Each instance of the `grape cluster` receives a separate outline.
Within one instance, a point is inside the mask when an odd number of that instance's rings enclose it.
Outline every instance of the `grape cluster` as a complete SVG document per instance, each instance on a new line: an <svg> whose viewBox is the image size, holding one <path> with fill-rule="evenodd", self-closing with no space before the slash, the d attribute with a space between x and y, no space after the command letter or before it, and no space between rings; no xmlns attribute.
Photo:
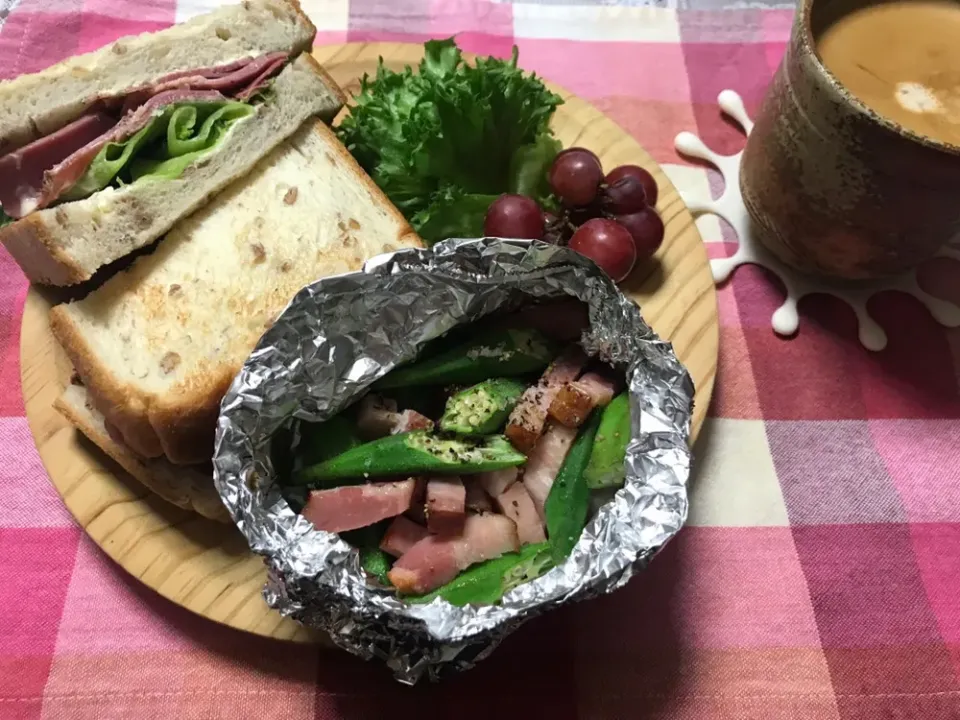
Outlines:
<svg viewBox="0 0 960 720"><path fill-rule="evenodd" d="M656 182L649 172L636 165L618 166L605 175L598 157L586 148L568 148L557 155L549 172L549 182L554 195L560 201L561 209L558 213L543 211L534 199L520 195L502 195L491 204L485 217L484 232L489 236L540 240L568 246L593 260L617 282L627 277L637 262L645 261L656 252L664 239L664 225L655 208L658 192Z"/></svg>

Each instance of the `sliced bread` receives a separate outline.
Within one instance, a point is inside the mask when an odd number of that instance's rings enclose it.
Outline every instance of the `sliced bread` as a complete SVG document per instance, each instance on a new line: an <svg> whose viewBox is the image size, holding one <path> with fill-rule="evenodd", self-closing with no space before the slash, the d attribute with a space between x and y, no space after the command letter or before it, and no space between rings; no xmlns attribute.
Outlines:
<svg viewBox="0 0 960 720"><path fill-rule="evenodd" d="M211 469L204 466L175 466L163 458L144 459L137 456L119 440L111 436L103 416L92 406L85 388L80 385L70 385L55 403L55 408L84 435L144 486L168 502L183 509L192 510L205 517L223 522L229 521L229 516L213 484Z"/></svg>
<svg viewBox="0 0 960 720"><path fill-rule="evenodd" d="M202 205L231 182L245 174L268 152L288 137L313 114L331 121L345 101L342 91L309 54L304 53L282 71L273 84L273 100L258 106L254 114L237 122L218 148L186 168L179 178L157 181L145 179L119 188L107 188L86 199L67 203L29 214L24 218L0 229L0 239L31 281L39 284L68 285L86 281L101 267L153 242L179 220Z"/></svg>
<svg viewBox="0 0 960 720"><path fill-rule="evenodd" d="M93 403L120 432L128 446L144 457L165 457L181 465L210 460L215 423L222 396L255 344L299 289L320 277L359 269L365 260L380 253L421 244L405 220L357 164L328 126L311 121L262 161L252 173L230 186L201 211L182 221L148 254L81 300L52 308L51 327L90 393Z"/></svg>
<svg viewBox="0 0 960 720"><path fill-rule="evenodd" d="M238 4L228 5L161 31L122 38L96 51L68 59L45 70L0 83L0 154L55 131L75 119L99 97L117 95L133 87L149 83L162 76L179 71L218 66L244 58L274 52L289 52L295 55L310 49L316 30L295 0L244 0Z"/></svg>

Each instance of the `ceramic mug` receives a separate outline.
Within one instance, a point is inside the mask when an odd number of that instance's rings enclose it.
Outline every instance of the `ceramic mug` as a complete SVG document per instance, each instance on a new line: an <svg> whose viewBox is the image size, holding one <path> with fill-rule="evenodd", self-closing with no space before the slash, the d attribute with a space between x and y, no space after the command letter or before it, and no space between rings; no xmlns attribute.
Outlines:
<svg viewBox="0 0 960 720"><path fill-rule="evenodd" d="M786 53L774 77L744 150L740 180L743 199L765 247L787 264L805 272L840 279L870 279L899 274L933 256L946 242L960 238L960 148L914 133L872 111L848 92L822 64L815 50L815 39L837 18L859 7L875 4L864 0L800 0Z"/></svg>

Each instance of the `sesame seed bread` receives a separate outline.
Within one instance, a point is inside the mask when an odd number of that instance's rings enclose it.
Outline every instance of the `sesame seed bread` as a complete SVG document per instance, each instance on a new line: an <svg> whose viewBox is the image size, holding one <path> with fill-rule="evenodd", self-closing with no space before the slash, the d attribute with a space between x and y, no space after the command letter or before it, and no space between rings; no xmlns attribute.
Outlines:
<svg viewBox="0 0 960 720"><path fill-rule="evenodd" d="M210 469L203 466L177 466L162 458L152 459L139 458L119 441L111 437L102 414L92 407L86 390L83 386L71 384L55 403L55 408L114 461L148 489L175 506L195 512L205 517L223 522L229 521L229 516L214 486Z"/></svg>
<svg viewBox="0 0 960 720"><path fill-rule="evenodd" d="M0 82L0 154L52 133L78 117L99 97L117 95L133 87L150 83L162 76L181 71L222 65L248 57L283 51L296 55L311 48L316 30L295 0L245 0L238 4L228 5L160 31L122 38L96 51L73 57L39 72Z"/></svg>
<svg viewBox="0 0 960 720"><path fill-rule="evenodd" d="M345 101L342 91L309 54L303 53L274 79L272 100L257 106L254 114L235 123L217 149L188 166L178 178L157 181L148 178L119 188L108 187L83 200L65 203L32 213L0 230L0 240L33 283L57 285L72 285L89 279L99 268L151 243L172 227L178 220L199 208L235 179L244 175L268 152L288 137L313 114L331 121Z"/></svg>
<svg viewBox="0 0 960 720"><path fill-rule="evenodd" d="M51 328L72 361L94 404L121 433L126 445L145 458L165 456L177 465L208 461L212 455L213 434L222 396L259 338L301 287L323 276L358 270L365 260L382 252L422 245L405 220L359 166L329 128L318 122L309 122L253 169L252 173L230 186L202 210L179 223L154 250L81 300L51 309Z"/></svg>

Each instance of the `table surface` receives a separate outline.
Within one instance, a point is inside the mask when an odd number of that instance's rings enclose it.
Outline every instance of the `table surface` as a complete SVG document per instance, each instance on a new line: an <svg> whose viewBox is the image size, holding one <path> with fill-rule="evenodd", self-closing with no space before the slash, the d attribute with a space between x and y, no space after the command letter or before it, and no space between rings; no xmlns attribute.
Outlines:
<svg viewBox="0 0 960 720"><path fill-rule="evenodd" d="M869 308L890 336L886 350L873 354L858 346L854 313L837 301L818 295L801 302L801 333L786 341L770 330L770 316L783 299L783 287L759 268L744 267L719 291L721 346L716 395L700 441L689 524L642 576L614 595L550 614L523 627L477 668L440 686L401 687L381 668L337 652L264 640L222 628L170 605L117 568L75 527L45 476L24 419L18 372L18 333L27 283L7 253L0 252L0 586L0 718L358 718L394 717L707 718L924 718L960 718L960 331L939 328L917 301L896 293L880 294ZM736 89L754 111L787 41L793 9L713 0L685 0L680 9L562 0L516 3L499 0L306 0L303 5L320 29L318 43L369 40L419 40L458 33L465 50L504 55L517 43L522 64L585 97L634 135L666 168L682 192L718 194L718 177L679 159L671 146L677 131L693 130L720 153L739 151L743 138L719 116L714 100L721 89ZM67 55L88 51L123 34L158 29L209 8L217 0L0 0L0 78L37 70ZM711 217L699 224L712 257L731 255L736 240ZM960 304L960 265L946 260L938 293Z"/></svg>

